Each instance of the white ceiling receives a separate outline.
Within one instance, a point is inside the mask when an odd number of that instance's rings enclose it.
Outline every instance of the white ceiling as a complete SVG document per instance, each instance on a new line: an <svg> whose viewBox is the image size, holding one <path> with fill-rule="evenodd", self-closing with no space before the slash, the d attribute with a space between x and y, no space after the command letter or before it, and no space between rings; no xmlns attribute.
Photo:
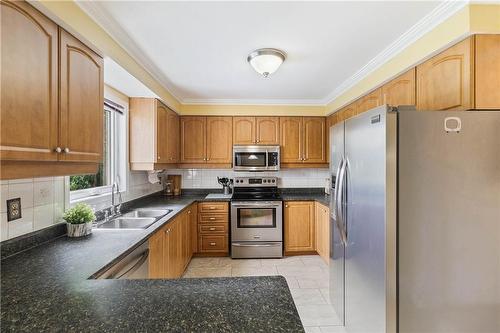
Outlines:
<svg viewBox="0 0 500 333"><path fill-rule="evenodd" d="M436 15L436 10L444 5L438 1L303 2L192 2L83 1L79 5L88 13L177 97L183 103L267 103L290 104L324 104L340 93L361 69L397 43L406 32L427 17ZM267 79L260 76L246 62L247 55L253 50L262 47L282 48L287 54L287 60L273 76Z"/></svg>

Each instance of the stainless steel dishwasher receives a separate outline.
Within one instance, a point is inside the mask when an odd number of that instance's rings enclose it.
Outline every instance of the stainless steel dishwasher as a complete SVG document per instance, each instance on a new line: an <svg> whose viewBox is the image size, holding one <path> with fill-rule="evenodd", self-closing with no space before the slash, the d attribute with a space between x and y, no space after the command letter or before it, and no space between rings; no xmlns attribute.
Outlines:
<svg viewBox="0 0 500 333"><path fill-rule="evenodd" d="M149 252L148 241L147 240L129 254L119 262L103 273L96 279L147 279L149 276Z"/></svg>

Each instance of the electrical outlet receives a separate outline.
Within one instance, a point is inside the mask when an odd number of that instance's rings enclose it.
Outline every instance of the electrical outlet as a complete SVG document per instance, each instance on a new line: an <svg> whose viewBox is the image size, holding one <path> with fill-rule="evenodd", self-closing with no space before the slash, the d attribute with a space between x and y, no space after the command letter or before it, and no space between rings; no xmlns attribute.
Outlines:
<svg viewBox="0 0 500 333"><path fill-rule="evenodd" d="M21 199L19 198L15 198L13 199L7 200L7 221L11 221L22 218L21 209Z"/></svg>

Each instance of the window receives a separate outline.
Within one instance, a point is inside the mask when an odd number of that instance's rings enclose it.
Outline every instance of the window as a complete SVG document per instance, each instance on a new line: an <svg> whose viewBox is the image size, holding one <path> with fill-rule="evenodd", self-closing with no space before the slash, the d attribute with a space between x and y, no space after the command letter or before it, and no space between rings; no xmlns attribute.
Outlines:
<svg viewBox="0 0 500 333"><path fill-rule="evenodd" d="M103 113L103 159L99 165L97 174L70 176L69 182L70 192L70 200L76 200L88 197L109 193L113 183L117 183L122 191L125 187L125 179L123 171L125 163L125 158L124 154L125 148L125 122L124 107L105 98Z"/></svg>

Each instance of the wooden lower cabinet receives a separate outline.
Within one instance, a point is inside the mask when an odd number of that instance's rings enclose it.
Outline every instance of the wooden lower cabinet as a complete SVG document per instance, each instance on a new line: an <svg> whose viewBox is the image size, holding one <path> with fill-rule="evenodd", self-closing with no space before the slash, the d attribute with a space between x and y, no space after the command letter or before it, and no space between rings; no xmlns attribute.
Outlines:
<svg viewBox="0 0 500 333"><path fill-rule="evenodd" d="M149 270L149 278L153 279L160 278L164 278L166 275L166 271L164 261L164 242L165 240L164 231L160 230L154 234L149 238L149 260L148 264Z"/></svg>
<svg viewBox="0 0 500 333"><path fill-rule="evenodd" d="M315 251L315 201L285 201L284 216L284 233L285 237L284 242L285 250L285 254L296 252L308 252Z"/></svg>
<svg viewBox="0 0 500 333"><path fill-rule="evenodd" d="M329 212L329 208L326 206L317 202L316 203L315 215L316 225L315 235L316 241L316 250L321 257L327 264L329 263L330 241L330 235Z"/></svg>
<svg viewBox="0 0 500 333"><path fill-rule="evenodd" d="M170 222L159 230L149 238L149 278L180 278L188 265L193 253L192 234L193 222L191 216L193 213L193 206L196 210L196 204L193 204L174 218L174 220Z"/></svg>
<svg viewBox="0 0 500 333"><path fill-rule="evenodd" d="M227 255L229 251L228 241L229 219L229 204L226 202L203 202L198 204L198 253L201 254L212 255Z"/></svg>
<svg viewBox="0 0 500 333"><path fill-rule="evenodd" d="M190 254L191 258L196 252L197 254L198 242L198 224L197 215L198 207L197 203L192 203L188 209L188 213L190 229L190 248L191 246Z"/></svg>

